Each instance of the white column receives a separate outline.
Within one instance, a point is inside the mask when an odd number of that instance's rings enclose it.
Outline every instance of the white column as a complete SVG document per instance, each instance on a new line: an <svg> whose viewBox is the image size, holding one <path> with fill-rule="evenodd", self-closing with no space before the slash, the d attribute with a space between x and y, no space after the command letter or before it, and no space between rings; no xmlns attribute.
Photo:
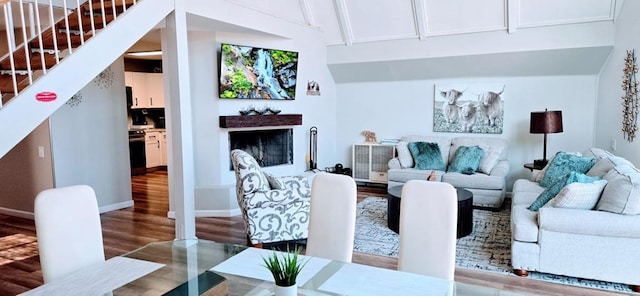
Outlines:
<svg viewBox="0 0 640 296"><path fill-rule="evenodd" d="M176 240L195 239L194 170L194 161L192 115L187 37L187 25L184 1L175 1L175 11L166 17L166 28L162 30L163 72L165 91L165 113L167 125L167 133L168 139L167 143L170 209L175 212L175 232Z"/></svg>

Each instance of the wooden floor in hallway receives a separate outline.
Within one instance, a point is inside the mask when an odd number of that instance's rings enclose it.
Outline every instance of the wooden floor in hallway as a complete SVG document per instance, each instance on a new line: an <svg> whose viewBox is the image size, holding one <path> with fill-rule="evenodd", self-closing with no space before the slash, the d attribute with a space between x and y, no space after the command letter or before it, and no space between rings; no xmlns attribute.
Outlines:
<svg viewBox="0 0 640 296"><path fill-rule="evenodd" d="M169 207L167 171L157 171L152 173L132 177L132 190L135 207L105 213L101 215L105 252L107 259L123 254L152 242L174 240L174 220L166 218ZM35 236L35 226L33 220L4 215L0 215L0 295L15 295L41 285L42 280ZM508 275L457 268L455 275L456 281L535 295L619 295L615 293L556 284ZM243 222L240 216L226 218L196 218L196 234L198 238L219 242L246 245L246 239ZM392 269L396 269L397 259L358 253L354 253L353 262ZM358 187L358 199L362 200L368 196L386 196L386 188Z"/></svg>

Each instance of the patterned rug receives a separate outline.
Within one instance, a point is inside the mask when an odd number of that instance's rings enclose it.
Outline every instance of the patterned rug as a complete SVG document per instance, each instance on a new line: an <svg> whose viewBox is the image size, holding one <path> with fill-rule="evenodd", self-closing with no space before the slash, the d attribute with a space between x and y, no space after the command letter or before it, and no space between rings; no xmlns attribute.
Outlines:
<svg viewBox="0 0 640 296"><path fill-rule="evenodd" d="M458 239L456 253L456 267L482 270L515 276L512 272L510 242L511 233L510 228L510 210L508 209L497 212L473 209L474 225L471 235ZM369 197L357 204L357 217L356 221L354 250L358 252L393 257L398 257L398 234L387 228L387 198ZM627 284L612 283L534 272L529 272L529 278L565 284L616 291L632 292Z"/></svg>

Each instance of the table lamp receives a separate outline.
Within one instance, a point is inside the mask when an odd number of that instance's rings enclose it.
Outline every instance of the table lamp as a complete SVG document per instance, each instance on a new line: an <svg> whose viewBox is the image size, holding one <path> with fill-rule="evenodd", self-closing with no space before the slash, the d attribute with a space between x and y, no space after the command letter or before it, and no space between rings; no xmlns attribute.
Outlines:
<svg viewBox="0 0 640 296"><path fill-rule="evenodd" d="M547 147L547 133L559 133L563 132L562 117L562 111L548 111L546 108L544 112L531 112L530 123L530 133L535 134L544 134L544 142L543 159L534 160L534 166L545 166L548 161L546 157Z"/></svg>

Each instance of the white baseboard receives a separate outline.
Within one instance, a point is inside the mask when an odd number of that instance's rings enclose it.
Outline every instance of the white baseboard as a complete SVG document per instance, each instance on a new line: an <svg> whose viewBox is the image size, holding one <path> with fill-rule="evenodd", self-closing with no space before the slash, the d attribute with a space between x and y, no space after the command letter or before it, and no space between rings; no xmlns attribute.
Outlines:
<svg viewBox="0 0 640 296"><path fill-rule="evenodd" d="M126 208L135 206L134 205L134 201L132 200L119 203L118 203L105 206L99 208L99 212L102 214L103 213L112 211Z"/></svg>
<svg viewBox="0 0 640 296"><path fill-rule="evenodd" d="M241 212L239 208L235 208L237 209L223 210L196 210L195 213L195 217L231 217L236 216L241 214ZM174 211L170 211L167 213L167 217L171 219L175 219L175 213Z"/></svg>
<svg viewBox="0 0 640 296"><path fill-rule="evenodd" d="M0 207L0 214L1 214L33 220L34 218L34 213L23 211L8 208L4 208ZM102 213L117 210L134 206L134 202L132 201L128 201L110 205L105 206L99 208L99 212Z"/></svg>
<svg viewBox="0 0 640 296"><path fill-rule="evenodd" d="M0 214L3 214L11 216L17 217L34 220L34 214L30 212L22 211L17 210L8 208L1 208L0 206Z"/></svg>

